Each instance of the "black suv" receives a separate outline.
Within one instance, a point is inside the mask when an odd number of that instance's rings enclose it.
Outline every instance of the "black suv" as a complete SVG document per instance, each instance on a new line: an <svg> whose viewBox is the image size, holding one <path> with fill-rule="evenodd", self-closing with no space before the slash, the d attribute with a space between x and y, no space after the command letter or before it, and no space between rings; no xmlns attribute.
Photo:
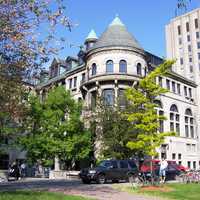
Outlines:
<svg viewBox="0 0 200 200"><path fill-rule="evenodd" d="M104 160L106 161L102 161L97 167L93 168L82 169L80 172L80 178L81 178L83 183L88 183L88 184L92 181L94 181L101 184L105 183L108 180L112 180L110 181L116 182L120 180L127 180L135 174L139 173L138 172L138 169L134 161L132 160Z"/></svg>

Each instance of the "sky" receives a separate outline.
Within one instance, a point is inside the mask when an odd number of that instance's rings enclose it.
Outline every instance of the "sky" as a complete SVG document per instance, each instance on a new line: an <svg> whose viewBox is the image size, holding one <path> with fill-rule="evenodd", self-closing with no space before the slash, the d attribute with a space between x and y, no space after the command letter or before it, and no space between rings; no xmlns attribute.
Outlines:
<svg viewBox="0 0 200 200"><path fill-rule="evenodd" d="M64 0L66 8L67 15L70 19L76 26L72 30L71 32L67 31L59 30L59 32L63 34L63 33L69 44L73 44L75 46L71 48L68 44L63 51L57 57L64 59L68 56L76 56L79 50L78 46L82 45L91 29L94 29L98 37L102 34L115 17L117 15L126 26L128 30L139 42L144 49L156 55L163 57L166 55L165 48L165 25L169 23L171 19L175 17L175 11L177 0ZM198 7L200 7L200 0L192 0L192 4L189 4L188 11Z"/></svg>

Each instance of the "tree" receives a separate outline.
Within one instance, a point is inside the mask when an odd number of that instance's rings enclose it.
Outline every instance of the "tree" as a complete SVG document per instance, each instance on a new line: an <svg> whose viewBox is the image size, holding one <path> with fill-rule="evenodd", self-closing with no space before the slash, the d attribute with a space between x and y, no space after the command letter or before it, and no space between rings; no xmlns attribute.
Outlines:
<svg viewBox="0 0 200 200"><path fill-rule="evenodd" d="M60 160L74 162L84 159L88 157L91 150L91 135L89 131L84 128L84 124L80 117L82 108L81 104L77 102L71 97L70 92L65 90L64 87L60 86L51 90L48 94L46 98L42 103L39 98L34 96L30 98L29 103L29 110L25 128L26 132L23 137L20 136L19 140L21 145L27 150L28 158L34 161L40 160L44 164L52 160L57 156Z"/></svg>
<svg viewBox="0 0 200 200"><path fill-rule="evenodd" d="M156 149L163 143L166 136L173 135L175 133L163 132L159 132L160 120L166 120L165 116L161 115L157 115L156 109L157 105L154 100L159 96L167 92L168 90L163 88L158 84L156 84L156 78L162 76L166 75L166 74L171 67L174 61L166 61L156 68L151 72L147 76L140 80L138 86L135 88L131 88L127 89L126 94L127 98L130 103L131 112L126 114L128 121L130 121L132 125L132 129L136 136L135 138L130 140L127 144L127 148L138 151L145 155L153 157L157 155Z"/></svg>
<svg viewBox="0 0 200 200"><path fill-rule="evenodd" d="M130 129L131 125L130 123L123 114L127 108L126 100L123 95L123 99L119 98L115 103L115 104L111 106L106 104L106 102L102 98L97 95L96 108L92 110L92 115L90 119L93 129L94 137L94 143L99 143L97 151L97 158L100 159L116 158L117 159L124 159L132 157L135 152L126 146L127 143L133 135ZM122 105L121 101L123 101L123 107Z"/></svg>
<svg viewBox="0 0 200 200"><path fill-rule="evenodd" d="M64 40L61 36L57 37L56 33L56 29L62 25L71 31L71 24L69 20L65 15L65 9L64 2L59 0L52 3L52 2L44 0L1 0L0 5L0 71L0 135L4 134L5 129L9 129L13 127L10 125L19 120L24 114L24 101L23 97L25 94L25 88L24 81L28 79L37 71L41 68L42 64L48 61L50 55L57 53L59 49L63 49L63 46L55 46L55 41L62 40L62 45ZM5 115L8 120L3 120ZM14 129L10 133L15 132Z"/></svg>

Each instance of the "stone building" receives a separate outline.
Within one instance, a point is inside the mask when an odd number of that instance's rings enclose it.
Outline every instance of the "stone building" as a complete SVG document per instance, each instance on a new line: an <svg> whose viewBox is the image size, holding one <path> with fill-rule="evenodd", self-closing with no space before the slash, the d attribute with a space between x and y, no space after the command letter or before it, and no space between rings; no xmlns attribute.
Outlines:
<svg viewBox="0 0 200 200"><path fill-rule="evenodd" d="M84 43L85 45L78 53L77 57L68 57L64 60L54 59L49 70L49 80L37 85L36 89L43 99L47 91L54 85L63 85L73 94L74 98L78 100L83 99L85 106L89 108L95 106L97 93L100 94L109 105L114 104L115 99L121 95L123 95L124 89L135 84L153 68L163 62L162 59L144 50L136 39L128 31L125 26L117 16L98 39L93 29L89 34ZM176 68L165 77L158 77L157 83L170 90L168 93L159 97L157 101L159 105L158 112L165 115L168 119L161 124L161 129L165 131L175 131L178 137L167 137L164 144L158 149L159 157L166 155L168 160L173 160L191 168L199 168L199 127L197 126L199 118L198 110L200 103L198 99L198 84L197 79L192 78L184 73L180 73L179 65L177 61Z"/></svg>

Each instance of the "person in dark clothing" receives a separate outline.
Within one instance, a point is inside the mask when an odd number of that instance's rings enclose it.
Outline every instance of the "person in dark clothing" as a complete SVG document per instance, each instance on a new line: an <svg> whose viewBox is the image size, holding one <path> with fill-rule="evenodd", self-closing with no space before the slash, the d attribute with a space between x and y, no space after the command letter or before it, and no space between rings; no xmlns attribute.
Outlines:
<svg viewBox="0 0 200 200"><path fill-rule="evenodd" d="M9 176L11 177L15 177L16 180L18 180L20 176L20 171L19 167L16 162L14 162L9 169Z"/></svg>

